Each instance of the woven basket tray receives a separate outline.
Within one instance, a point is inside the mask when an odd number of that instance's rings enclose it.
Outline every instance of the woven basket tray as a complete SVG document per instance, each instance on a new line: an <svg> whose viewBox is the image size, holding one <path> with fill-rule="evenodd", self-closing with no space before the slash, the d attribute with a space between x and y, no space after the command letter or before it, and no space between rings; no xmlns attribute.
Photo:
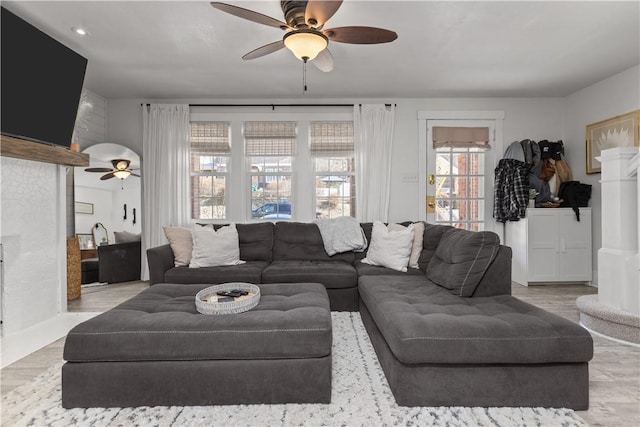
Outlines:
<svg viewBox="0 0 640 427"><path fill-rule="evenodd" d="M254 284L239 282L224 283L226 284L215 285L204 289L197 293L195 299L196 308L199 313L210 315L237 314L250 310L256 306L260 300L260 288ZM211 299L215 300L218 291L230 291L235 289L242 290L249 292L248 295L235 298L234 301L224 302L212 302Z"/></svg>

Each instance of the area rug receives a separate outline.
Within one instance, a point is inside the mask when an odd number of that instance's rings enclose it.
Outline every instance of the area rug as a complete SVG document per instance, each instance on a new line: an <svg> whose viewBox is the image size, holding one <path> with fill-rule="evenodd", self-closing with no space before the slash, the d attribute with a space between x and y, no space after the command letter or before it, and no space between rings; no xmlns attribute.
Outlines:
<svg viewBox="0 0 640 427"><path fill-rule="evenodd" d="M2 401L2 426L11 426L233 426L462 426L586 426L585 422L570 409L538 408L401 407L396 404L358 313L332 313L334 332L332 402L328 404L235 405L231 406L163 407L65 409L61 408L61 394L60 363L32 381L12 391Z"/></svg>

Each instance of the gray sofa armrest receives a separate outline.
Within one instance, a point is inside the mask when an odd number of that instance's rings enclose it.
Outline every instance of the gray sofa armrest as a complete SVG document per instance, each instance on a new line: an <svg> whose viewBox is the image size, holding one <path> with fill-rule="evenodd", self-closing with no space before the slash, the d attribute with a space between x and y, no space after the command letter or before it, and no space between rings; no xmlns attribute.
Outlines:
<svg viewBox="0 0 640 427"><path fill-rule="evenodd" d="M175 260L173 252L169 244L153 247L147 250L147 258L149 269L150 286L151 285L165 282L165 272L175 266Z"/></svg>
<svg viewBox="0 0 640 427"><path fill-rule="evenodd" d="M501 245L495 259L489 267L471 297L479 297L499 295L511 295L512 249L507 246Z"/></svg>

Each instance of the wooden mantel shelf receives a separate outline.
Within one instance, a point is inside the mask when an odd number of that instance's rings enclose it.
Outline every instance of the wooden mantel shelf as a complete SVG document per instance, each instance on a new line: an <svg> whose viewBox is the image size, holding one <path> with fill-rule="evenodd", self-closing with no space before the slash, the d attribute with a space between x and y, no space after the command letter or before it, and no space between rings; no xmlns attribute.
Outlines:
<svg viewBox="0 0 640 427"><path fill-rule="evenodd" d="M0 154L3 156L55 164L71 166L89 166L89 154L72 151L64 147L49 145L3 135L1 135Z"/></svg>

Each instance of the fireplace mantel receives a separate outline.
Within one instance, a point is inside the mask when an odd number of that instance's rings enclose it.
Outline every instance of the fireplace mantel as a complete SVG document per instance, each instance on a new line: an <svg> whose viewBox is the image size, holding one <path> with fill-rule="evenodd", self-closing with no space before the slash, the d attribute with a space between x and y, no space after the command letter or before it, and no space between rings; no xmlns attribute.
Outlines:
<svg viewBox="0 0 640 427"><path fill-rule="evenodd" d="M75 152L63 147L57 146L52 146L13 137L1 135L0 154L3 156L48 163L71 166L89 166L89 155L84 153Z"/></svg>

